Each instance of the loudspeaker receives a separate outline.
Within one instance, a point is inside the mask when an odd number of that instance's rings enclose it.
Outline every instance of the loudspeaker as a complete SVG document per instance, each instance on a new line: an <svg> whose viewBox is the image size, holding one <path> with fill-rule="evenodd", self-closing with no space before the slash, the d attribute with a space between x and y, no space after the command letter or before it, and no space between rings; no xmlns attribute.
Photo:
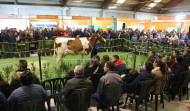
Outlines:
<svg viewBox="0 0 190 111"><path fill-rule="evenodd" d="M123 26L122 28L124 31L125 27L125 23L123 23Z"/></svg>

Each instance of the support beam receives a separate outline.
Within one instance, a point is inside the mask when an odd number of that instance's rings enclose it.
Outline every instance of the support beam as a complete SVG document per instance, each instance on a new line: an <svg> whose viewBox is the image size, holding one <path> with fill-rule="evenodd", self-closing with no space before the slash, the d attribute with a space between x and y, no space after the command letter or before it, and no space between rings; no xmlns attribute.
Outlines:
<svg viewBox="0 0 190 111"><path fill-rule="evenodd" d="M102 5L102 9L107 9L109 5L110 5L113 0L104 0L104 3Z"/></svg>
<svg viewBox="0 0 190 111"><path fill-rule="evenodd" d="M133 8L133 9L136 13L138 11L146 5L150 0L140 0L138 1L142 3L136 4Z"/></svg>
<svg viewBox="0 0 190 111"><path fill-rule="evenodd" d="M183 1L184 0L171 0L171 1L164 5L158 12L160 14L167 12L169 12L169 9L176 6L177 5Z"/></svg>
<svg viewBox="0 0 190 111"><path fill-rule="evenodd" d="M184 0L171 0L171 1L164 5L162 8L170 8L174 7L179 4L179 3L183 1Z"/></svg>
<svg viewBox="0 0 190 111"><path fill-rule="evenodd" d="M18 1L19 0L14 0L14 5L17 5Z"/></svg>
<svg viewBox="0 0 190 111"><path fill-rule="evenodd" d="M62 4L63 2L63 7L65 7L67 5L68 1L69 0L63 0Z"/></svg>

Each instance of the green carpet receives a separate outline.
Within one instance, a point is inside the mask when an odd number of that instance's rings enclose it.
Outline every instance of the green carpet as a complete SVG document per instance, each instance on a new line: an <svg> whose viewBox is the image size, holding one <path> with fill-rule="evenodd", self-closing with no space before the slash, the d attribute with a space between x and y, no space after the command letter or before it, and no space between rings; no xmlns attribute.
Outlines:
<svg viewBox="0 0 190 111"><path fill-rule="evenodd" d="M38 56L36 57L32 57L20 58L16 58L0 59L0 74L3 74L4 79L5 77L5 71L2 69L12 65L13 67L13 69L12 69L8 79L10 80L11 75L17 70L18 61L21 59L24 59L28 61L28 67L31 69L33 69L31 64L33 63L33 64L36 68L35 72L40 78L39 64L39 60ZM47 80L46 79L58 77L56 66L56 59L52 59L54 58L51 56L47 56L43 57L42 55L41 60L42 66L43 80ZM112 60L112 56L115 55L119 55L121 60L125 62L128 69L129 68L134 68L134 61L135 55L130 53L122 52L101 52L97 54L100 56L101 59L103 56L104 55L108 55L110 56L110 60ZM82 55L67 55L64 59L64 63L67 67L68 69L72 69L78 64L80 64L81 56ZM147 57L142 55L137 55L136 58L136 64L135 69L139 70L142 65L147 59ZM83 65L84 67L87 61L88 61L87 56L84 56L84 60ZM44 69L44 65L48 64L46 63L49 63L49 67L45 68L45 71ZM61 75L61 77L64 77L66 73L65 70ZM47 75L43 74L46 73L45 72L49 74Z"/></svg>

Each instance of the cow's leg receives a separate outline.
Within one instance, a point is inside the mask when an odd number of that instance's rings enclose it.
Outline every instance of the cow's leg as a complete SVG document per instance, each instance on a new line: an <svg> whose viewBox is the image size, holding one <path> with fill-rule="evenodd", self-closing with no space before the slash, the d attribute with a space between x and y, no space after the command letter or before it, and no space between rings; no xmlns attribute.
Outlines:
<svg viewBox="0 0 190 111"><path fill-rule="evenodd" d="M63 55L64 54L60 53L58 54L57 55L57 69L59 69L59 64L62 63L63 63Z"/></svg>

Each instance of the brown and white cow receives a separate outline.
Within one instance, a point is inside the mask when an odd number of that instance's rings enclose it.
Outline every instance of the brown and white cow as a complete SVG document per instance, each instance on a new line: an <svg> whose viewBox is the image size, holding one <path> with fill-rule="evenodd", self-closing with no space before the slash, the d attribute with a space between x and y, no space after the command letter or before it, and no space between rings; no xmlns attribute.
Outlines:
<svg viewBox="0 0 190 111"><path fill-rule="evenodd" d="M83 57L84 55L88 55L88 58L90 58L93 47L98 43L96 42L104 42L106 41L103 37L99 35L95 35L95 36L91 38L87 37L78 38L80 37L73 38L67 38L59 37L54 39L54 41L56 45L56 47L54 47L54 58L56 58L55 53L56 50L57 54L57 66L60 61L62 62L63 61L63 57L69 54L81 54L81 61L82 59L81 63L83 61Z"/></svg>

